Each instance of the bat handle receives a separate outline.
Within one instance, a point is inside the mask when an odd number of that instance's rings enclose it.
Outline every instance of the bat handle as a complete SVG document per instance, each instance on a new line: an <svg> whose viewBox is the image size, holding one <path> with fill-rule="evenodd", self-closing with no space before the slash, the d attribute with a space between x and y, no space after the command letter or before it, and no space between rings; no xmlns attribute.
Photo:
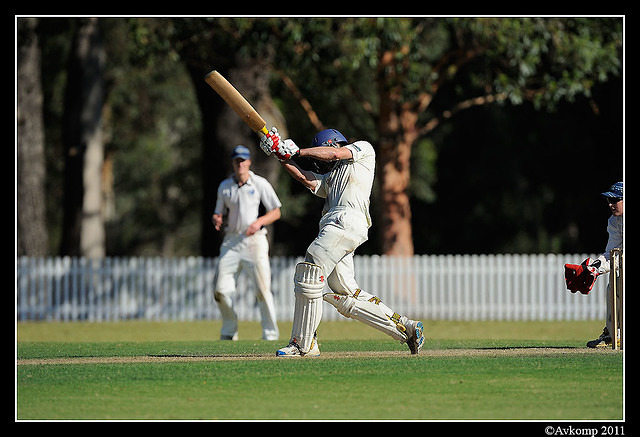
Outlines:
<svg viewBox="0 0 640 437"><path fill-rule="evenodd" d="M259 132L260 132L266 136L269 132L266 126L265 124L265 126L261 128Z"/></svg>

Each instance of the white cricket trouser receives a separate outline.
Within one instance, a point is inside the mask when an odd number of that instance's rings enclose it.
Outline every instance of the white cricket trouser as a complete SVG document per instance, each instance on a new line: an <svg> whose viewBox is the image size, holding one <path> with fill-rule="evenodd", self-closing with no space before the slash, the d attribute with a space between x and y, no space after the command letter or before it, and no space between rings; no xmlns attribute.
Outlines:
<svg viewBox="0 0 640 437"><path fill-rule="evenodd" d="M236 289L237 280L241 272L245 271L255 290L262 323L262 338L266 340L277 340L279 336L275 309L271 287L271 276L269 256L269 247L265 229L264 229L251 236L246 236L242 234L226 234L221 245L214 288L214 295L219 307L223 321L221 336L235 337L238 327L237 315L234 309L232 296Z"/></svg>
<svg viewBox="0 0 640 437"><path fill-rule="evenodd" d="M354 297L358 297L362 300L376 299L379 307L389 319L397 320L400 316L373 296L359 289L355 276L353 260L353 253L355 249L367 240L367 234L366 217L358 211L350 209L341 209L324 216L321 221L319 234L307 249L305 261L318 265L327 276L326 280L329 287L334 293ZM300 345L305 352L309 342L320 323L322 316L322 310L313 313L313 320L302 320L308 318L304 316L308 311L301 302L296 304L292 334L292 339L303 340ZM380 326L375 327L395 337L393 330ZM307 305L321 305L322 301L318 302L308 301ZM401 339L402 335L398 334L396 338Z"/></svg>

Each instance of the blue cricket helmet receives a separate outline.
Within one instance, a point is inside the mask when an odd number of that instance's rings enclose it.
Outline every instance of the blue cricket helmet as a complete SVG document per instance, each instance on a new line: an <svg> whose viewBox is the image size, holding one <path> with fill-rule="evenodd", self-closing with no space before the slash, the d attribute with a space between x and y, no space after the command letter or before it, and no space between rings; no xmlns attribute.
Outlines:
<svg viewBox="0 0 640 437"><path fill-rule="evenodd" d="M347 139L340 132L335 129L325 129L317 134L313 139L311 147L325 146L329 146L338 147L342 144L348 144Z"/></svg>
<svg viewBox="0 0 640 437"><path fill-rule="evenodd" d="M338 131L334 129L326 129L319 132L313 139L310 147L328 146L333 147L338 147L349 143L347 139ZM298 155L291 159L293 159L301 168L320 174L324 174L332 170L337 162L330 162L304 157Z"/></svg>

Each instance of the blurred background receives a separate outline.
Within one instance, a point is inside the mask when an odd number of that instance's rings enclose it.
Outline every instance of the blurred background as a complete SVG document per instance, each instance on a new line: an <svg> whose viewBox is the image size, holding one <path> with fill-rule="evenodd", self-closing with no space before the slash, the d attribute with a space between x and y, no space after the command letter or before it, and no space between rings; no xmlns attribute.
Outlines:
<svg viewBox="0 0 640 437"><path fill-rule="evenodd" d="M332 126L351 140L371 141L377 151L377 173L371 207L374 222L368 241L356 251L361 255L601 253L607 242L606 222L610 214L600 193L624 177L623 17L502 18L410 18L74 17L16 17L16 170L16 243L18 256L159 257L217 256L222 236L210 224L218 185L231 171L229 151L240 143L253 150L252 169L271 180L283 204L282 219L270 227L271 255L300 257L316 234L323 201L308 193L259 150L257 137L203 80L215 68L228 78L272 125L304 147L319 129Z"/></svg>

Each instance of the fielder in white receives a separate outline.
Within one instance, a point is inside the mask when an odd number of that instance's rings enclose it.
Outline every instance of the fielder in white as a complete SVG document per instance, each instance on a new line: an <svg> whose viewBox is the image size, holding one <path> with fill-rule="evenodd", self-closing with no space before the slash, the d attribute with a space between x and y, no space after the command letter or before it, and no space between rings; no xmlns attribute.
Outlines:
<svg viewBox="0 0 640 437"><path fill-rule="evenodd" d="M333 129L322 130L313 140L311 147L301 149L290 139L282 141L275 127L263 138L259 146L269 155L274 154L290 174L317 196L324 198L325 202L318 235L307 249L304 262L296 264L294 278L295 305L292 332L289 344L275 352L278 357L320 356L316 331L322 319L323 300L331 304L345 317L355 319L383 332L395 339L407 344L412 354L418 354L424 343L423 324L398 314L381 302L379 298L360 289L355 279L353 257L355 249L367 240L371 219L369 212L370 197L375 171L375 152L371 144L365 141L348 142L341 133ZM305 169L299 164L300 158L308 158L313 170ZM330 292L324 293L325 284L329 286Z"/></svg>
<svg viewBox="0 0 640 437"><path fill-rule="evenodd" d="M214 297L219 307L223 321L220 338L224 340L238 340L238 326L237 315L234 309L232 296L236 289L236 285L239 274L244 270L252 281L261 315L262 325L262 339L267 340L278 340L279 334L271 286L271 276L266 226L278 220L281 215L280 211L281 203L269 181L250 170L251 162L249 149L239 144L234 150L231 157L234 173L219 184L217 198L212 220L216 230L220 231L225 223L223 241L220 249L214 289ZM266 210L265 215L259 216L261 202Z"/></svg>

